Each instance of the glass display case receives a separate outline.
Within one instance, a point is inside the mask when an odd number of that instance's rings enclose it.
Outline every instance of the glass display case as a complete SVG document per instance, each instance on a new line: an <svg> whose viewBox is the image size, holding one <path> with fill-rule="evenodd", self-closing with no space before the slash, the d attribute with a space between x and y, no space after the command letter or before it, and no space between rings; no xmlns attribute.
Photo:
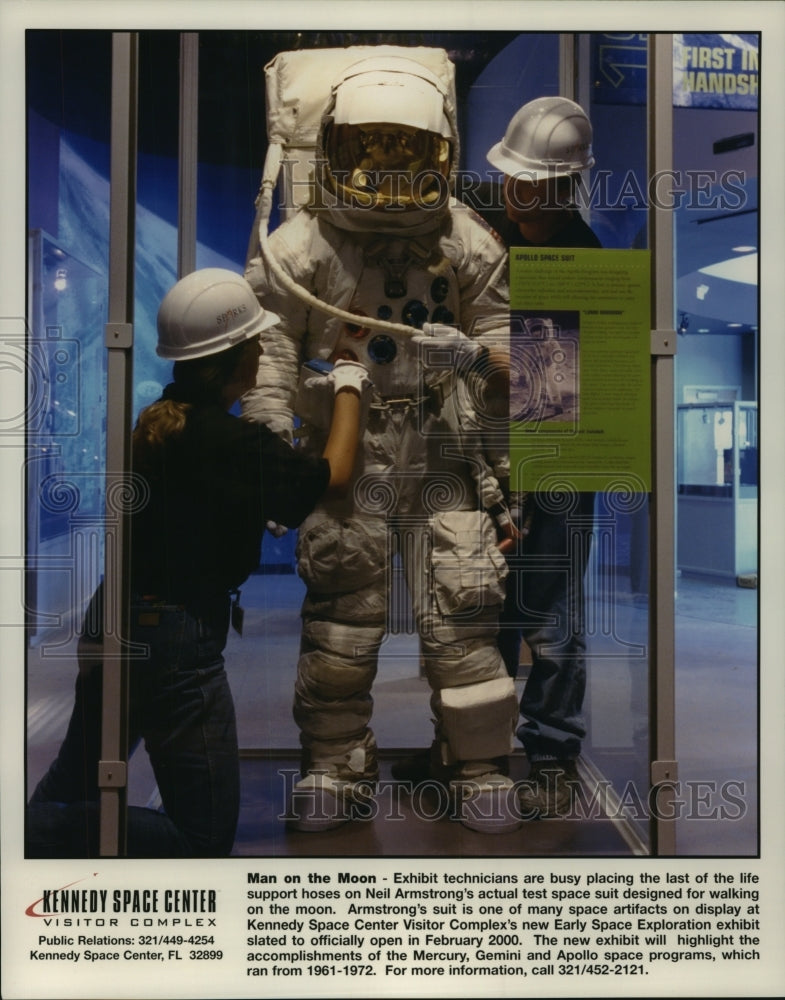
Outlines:
<svg viewBox="0 0 785 1000"><path fill-rule="evenodd" d="M685 404L678 406L678 467L677 471L678 493L678 566L681 570L736 577L757 573L758 455L758 412L756 403L739 401L734 403Z"/></svg>
<svg viewBox="0 0 785 1000"><path fill-rule="evenodd" d="M103 558L106 414L106 369L104 335L107 308L105 279L46 233L36 229L29 234L30 283L29 328L26 350L28 407L27 412L27 549L30 567L26 581L27 604L34 616L33 640L43 626L63 627L79 615L101 572Z"/></svg>

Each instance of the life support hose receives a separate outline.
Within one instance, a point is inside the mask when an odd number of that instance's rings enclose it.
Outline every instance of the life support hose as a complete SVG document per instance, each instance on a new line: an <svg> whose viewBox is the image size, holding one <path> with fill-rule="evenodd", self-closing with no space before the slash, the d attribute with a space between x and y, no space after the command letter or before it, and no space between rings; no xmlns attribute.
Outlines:
<svg viewBox="0 0 785 1000"><path fill-rule="evenodd" d="M291 278L280 265L269 245L269 222L272 210L274 192L277 185L283 153L282 143L271 143L266 154L261 184L257 202L257 212L246 258L251 259L255 251L254 234L258 237L259 248L266 263L283 287L311 307L347 323L367 328L411 337L422 333L421 329L404 324L393 323L373 317L357 315L321 300ZM500 527L510 524L511 520L506 504L502 503L492 516ZM514 549L514 540L505 537L499 544L500 551L507 553ZM458 432L463 437L463 428L459 423Z"/></svg>

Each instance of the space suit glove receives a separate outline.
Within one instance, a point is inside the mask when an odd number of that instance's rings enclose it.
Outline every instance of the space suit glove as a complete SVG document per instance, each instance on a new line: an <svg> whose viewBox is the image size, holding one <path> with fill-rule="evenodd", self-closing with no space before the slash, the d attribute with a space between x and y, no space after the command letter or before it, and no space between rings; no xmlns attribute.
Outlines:
<svg viewBox="0 0 785 1000"><path fill-rule="evenodd" d="M422 333L412 335L411 342L418 351L423 364L427 368L435 367L442 370L447 366L463 369L473 366L480 358L485 348L477 341L468 337L461 331L454 327L443 324L435 324L425 323L422 328Z"/></svg>

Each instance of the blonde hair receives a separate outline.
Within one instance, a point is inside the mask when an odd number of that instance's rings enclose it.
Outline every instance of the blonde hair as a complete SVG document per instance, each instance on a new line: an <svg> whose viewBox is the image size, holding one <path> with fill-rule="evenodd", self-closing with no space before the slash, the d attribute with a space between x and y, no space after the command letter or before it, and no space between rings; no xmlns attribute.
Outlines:
<svg viewBox="0 0 785 1000"><path fill-rule="evenodd" d="M173 367L173 390L170 394L144 408L139 414L132 440L134 466L142 472L168 440L182 433L186 424L187 414L194 403L222 403L223 392L235 373L246 344L243 342L219 353L194 360L176 362Z"/></svg>
<svg viewBox="0 0 785 1000"><path fill-rule="evenodd" d="M144 473L150 468L156 455L164 446L167 440L180 434L185 427L187 411L191 408L191 404L181 402L170 399L162 399L146 407L140 412L136 426L133 431L132 442L133 463L135 470Z"/></svg>

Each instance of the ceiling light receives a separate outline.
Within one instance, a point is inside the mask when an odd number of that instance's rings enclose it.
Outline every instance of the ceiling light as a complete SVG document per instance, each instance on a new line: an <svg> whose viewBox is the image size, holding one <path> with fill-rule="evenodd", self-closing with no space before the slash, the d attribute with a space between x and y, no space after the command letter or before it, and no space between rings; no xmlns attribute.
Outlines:
<svg viewBox="0 0 785 1000"><path fill-rule="evenodd" d="M750 245L740 245L732 248L733 252L742 253L747 253L755 251L757 247Z"/></svg>
<svg viewBox="0 0 785 1000"><path fill-rule="evenodd" d="M732 258L701 268L700 274L751 285L757 285L758 255L756 251L737 258Z"/></svg>

